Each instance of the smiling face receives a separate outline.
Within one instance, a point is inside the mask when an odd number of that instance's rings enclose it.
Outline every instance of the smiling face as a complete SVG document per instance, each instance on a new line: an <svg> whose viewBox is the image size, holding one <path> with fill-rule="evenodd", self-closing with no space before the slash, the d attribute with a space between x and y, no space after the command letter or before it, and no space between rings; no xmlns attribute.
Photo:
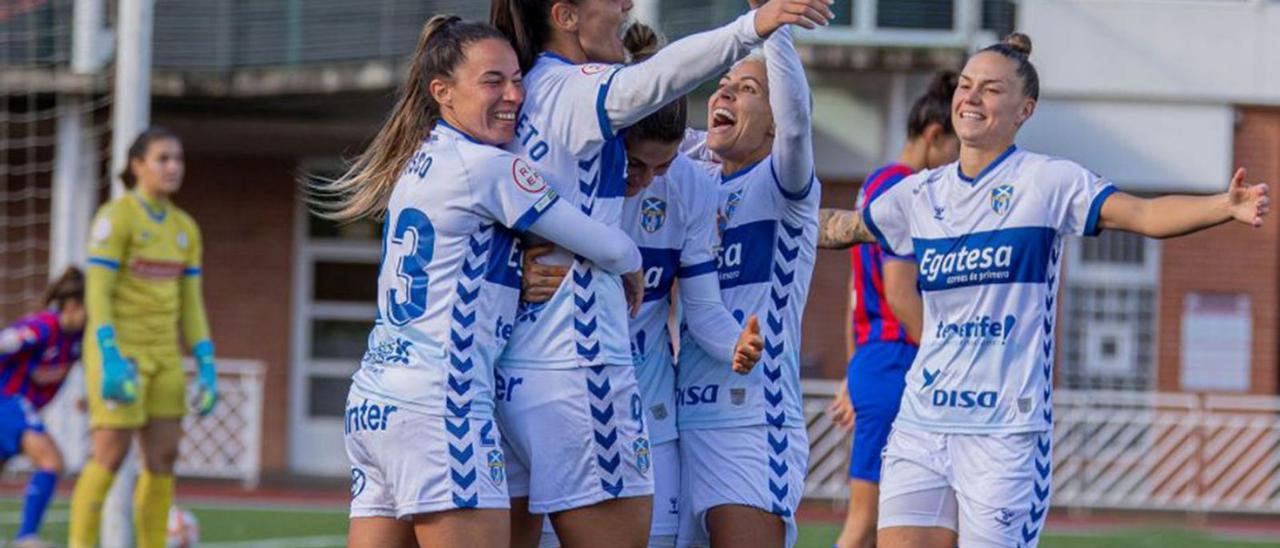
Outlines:
<svg viewBox="0 0 1280 548"><path fill-rule="evenodd" d="M766 70L763 61L758 59L750 59L740 63L723 78L708 103L707 146L724 160L740 160L759 155L762 149L766 153L772 145L774 121L769 101Z"/></svg>
<svg viewBox="0 0 1280 548"><path fill-rule="evenodd" d="M159 197L167 197L177 192L181 185L185 171L185 163L182 145L178 140L170 138L162 138L153 141L147 145L145 153L141 158L130 159L130 168L136 178L138 187L147 195Z"/></svg>
<svg viewBox="0 0 1280 548"><path fill-rule="evenodd" d="M656 177L664 176L674 160L679 148L680 141L668 143L654 140L627 139L626 146L628 159L627 170L627 183L623 195L630 197L637 195L650 185Z"/></svg>
<svg viewBox="0 0 1280 548"><path fill-rule="evenodd" d="M985 149L1006 147L1012 143L1019 128L1033 113L1037 102L1026 95L1022 78L1017 73L1017 63L996 52L983 52L971 57L960 76L952 104L952 119L956 134L965 146Z"/></svg>
<svg viewBox="0 0 1280 548"><path fill-rule="evenodd" d="M498 39L484 39L467 45L464 50L464 60L455 67L452 76L434 78L430 84L430 93L440 105L444 120L479 141L493 145L504 145L514 138L517 115L524 98L521 73L515 52L507 41Z"/></svg>

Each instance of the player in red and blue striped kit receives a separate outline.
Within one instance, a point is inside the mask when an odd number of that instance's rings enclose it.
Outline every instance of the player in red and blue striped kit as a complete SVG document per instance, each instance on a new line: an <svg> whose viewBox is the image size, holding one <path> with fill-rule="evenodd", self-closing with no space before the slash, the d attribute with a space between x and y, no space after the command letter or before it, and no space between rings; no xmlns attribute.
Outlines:
<svg viewBox="0 0 1280 548"><path fill-rule="evenodd" d="M857 244L851 250L851 292L850 323L854 352L848 367L845 390L835 407L845 410L834 418L839 422L854 422L853 442L849 467L850 485L850 502L844 530L837 543L840 548L858 548L874 546L881 461L880 457L898 410L905 383L905 376L915 356L921 328L921 302L916 286L916 264L913 257L895 257L876 244ZM949 105L957 83L955 72L941 72L935 76L926 93L918 99L911 110L908 122L908 141L897 161L877 169L868 176L857 198L858 209L864 208L900 181L920 169L936 167L954 161L958 155L959 145L950 122ZM819 246L825 247L821 234L827 234L829 217L823 215Z"/></svg>
<svg viewBox="0 0 1280 548"><path fill-rule="evenodd" d="M84 277L78 269L70 268L45 291L45 309L22 318L0 332L0 464L19 454L25 454L37 468L26 489L21 523L14 546L41 545L37 533L63 467L61 454L51 437L46 433L37 412L52 400L62 386L72 366L81 357L80 347L86 320L84 301Z"/></svg>

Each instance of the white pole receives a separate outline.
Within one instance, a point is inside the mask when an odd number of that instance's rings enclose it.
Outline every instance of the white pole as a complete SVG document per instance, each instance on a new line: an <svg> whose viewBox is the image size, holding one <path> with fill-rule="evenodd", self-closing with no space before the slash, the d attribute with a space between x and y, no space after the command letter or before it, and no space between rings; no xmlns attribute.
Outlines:
<svg viewBox="0 0 1280 548"><path fill-rule="evenodd" d="M120 0L118 19L118 49L114 95L112 146L112 197L118 196L124 193L123 185L115 177L126 165L127 149L137 135L149 125L152 19L154 0Z"/></svg>
<svg viewBox="0 0 1280 548"><path fill-rule="evenodd" d="M109 33L103 28L104 14L104 0L76 0L73 10L73 24L72 71L79 74L93 74L99 72L110 56L113 45L109 39Z"/></svg>
<svg viewBox="0 0 1280 548"><path fill-rule="evenodd" d="M59 96L54 172L53 177L50 246L50 277L57 277L67 266L84 263L87 235L98 188L96 174L97 150L84 130L87 116L85 99L69 95Z"/></svg>

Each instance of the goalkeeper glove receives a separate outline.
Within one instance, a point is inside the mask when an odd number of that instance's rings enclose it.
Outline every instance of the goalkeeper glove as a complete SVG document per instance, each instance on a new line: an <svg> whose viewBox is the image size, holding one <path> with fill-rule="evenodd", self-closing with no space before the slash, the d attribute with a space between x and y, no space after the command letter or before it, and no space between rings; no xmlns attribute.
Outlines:
<svg viewBox="0 0 1280 548"><path fill-rule="evenodd" d="M198 365L197 378L198 388L196 406L200 416L206 416L211 413L217 401L217 378L214 360L214 347L212 341L204 340L195 345L192 350L193 355Z"/></svg>
<svg viewBox="0 0 1280 548"><path fill-rule="evenodd" d="M109 324L99 328L96 333L102 356L103 376L101 389L102 397L106 400L129 404L135 400L137 391L137 379L134 365L122 356L116 342L114 329Z"/></svg>

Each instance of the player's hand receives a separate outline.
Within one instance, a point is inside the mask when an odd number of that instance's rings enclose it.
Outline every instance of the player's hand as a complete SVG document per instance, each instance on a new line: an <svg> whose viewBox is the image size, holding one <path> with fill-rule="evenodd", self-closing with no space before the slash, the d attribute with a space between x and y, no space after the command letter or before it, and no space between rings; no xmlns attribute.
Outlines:
<svg viewBox="0 0 1280 548"><path fill-rule="evenodd" d="M1248 184L1243 181L1247 171L1243 168L1238 168L1231 180L1227 194L1229 207L1233 219L1250 225L1256 228L1262 226L1264 217L1269 213L1269 188L1267 184Z"/></svg>
<svg viewBox="0 0 1280 548"><path fill-rule="evenodd" d="M217 377L214 359L214 348L211 341L205 340L196 344L193 348L192 353L197 363L197 391L195 407L200 416L207 416L212 412L217 402Z"/></svg>
<svg viewBox="0 0 1280 548"><path fill-rule="evenodd" d="M827 408L826 412L834 424L847 432L852 430L854 422L854 412L848 392L848 385L847 380L844 380L836 397Z"/></svg>
<svg viewBox="0 0 1280 548"><path fill-rule="evenodd" d="M732 365L732 370L736 373L744 375L750 372L760 359L763 348L763 341L761 337L757 316L753 315L748 318L746 325L740 334L735 347Z"/></svg>
<svg viewBox="0 0 1280 548"><path fill-rule="evenodd" d="M133 403L136 398L137 390L136 368L133 362L122 356L117 345L113 328L109 325L98 328L97 336L102 358L103 375L101 389L101 393L104 400L113 401L125 404Z"/></svg>
<svg viewBox="0 0 1280 548"><path fill-rule="evenodd" d="M543 303L547 301L554 295L569 272L569 268L565 266L538 264L536 259L553 251L555 247L551 244L542 244L527 248L523 253L521 285L521 300L532 303Z"/></svg>
<svg viewBox="0 0 1280 548"><path fill-rule="evenodd" d="M827 25L834 16L830 6L835 0L772 0L762 4L756 12L754 24L757 34L762 37L767 37L783 25L794 24L809 29Z"/></svg>
<svg viewBox="0 0 1280 548"><path fill-rule="evenodd" d="M644 294L644 285L643 268L622 276L629 313L631 318L637 317L643 302Z"/></svg>

